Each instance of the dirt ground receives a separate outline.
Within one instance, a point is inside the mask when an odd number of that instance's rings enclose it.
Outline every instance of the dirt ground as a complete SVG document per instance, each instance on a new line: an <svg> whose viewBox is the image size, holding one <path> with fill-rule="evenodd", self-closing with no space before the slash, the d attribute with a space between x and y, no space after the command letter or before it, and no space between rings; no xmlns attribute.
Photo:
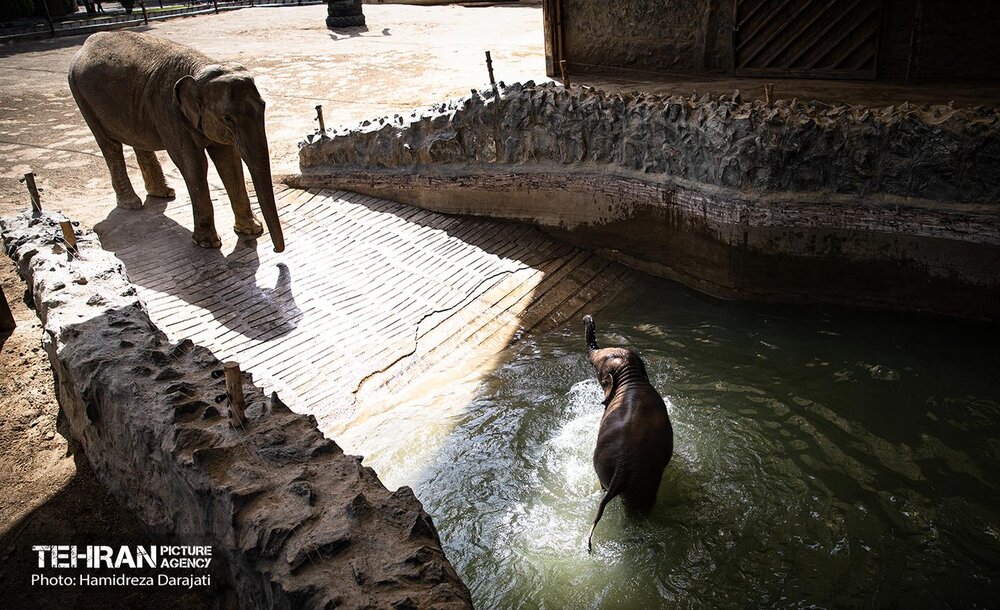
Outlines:
<svg viewBox="0 0 1000 610"><path fill-rule="evenodd" d="M139 521L99 484L82 453L72 452L66 438L59 433L59 408L54 395L52 372L40 343L41 325L33 310L24 303L24 286L10 260L5 257L0 269L0 282L18 325L13 334L0 340L0 490L0 604L6 608L103 608L110 604L127 608L131 600L148 608L209 608L214 605L204 590L160 590L155 600L136 589L86 591L78 588L40 588L29 586L31 574L35 572L31 547L39 544L116 545L151 545Z"/></svg>
<svg viewBox="0 0 1000 610"><path fill-rule="evenodd" d="M534 6L493 6L489 7L365 5L368 27L337 32L325 29L326 5L298 7L267 7L177 19L149 25L145 30L194 47L222 61L240 61L251 71L268 106L267 115L273 172L278 175L297 171L297 143L315 128L315 105L322 104L328 127L410 110L467 94L488 82L483 51L491 50L498 81L545 80L541 8ZM0 348L0 571L0 607L30 607L55 603L60 607L97 607L119 598L120 590L56 599L47 592L44 602L26 585L30 544L145 544L139 523L99 486L81 455L73 456L58 429L52 375L40 343L42 330L33 312L23 302L24 285L6 256L0 258L0 283L14 310L19 328ZM105 163L70 94L65 76L71 59L86 37L78 36L0 46L0 216L28 209L28 197L19 177L35 171L45 208L59 210L88 228L107 217L115 204ZM877 93L850 85L797 85L804 91L838 100L895 103L905 100L976 103L1000 101L999 88L906 91L887 87ZM613 77L579 77L575 82L683 93L724 93L743 86L744 95L754 96L760 82L735 83L723 80L670 82L638 74L635 81L621 75ZM210 603L196 592L179 597L159 595L156 604L198 608ZM182 192L181 177L161 152L167 179ZM125 149L134 184L142 186L133 154ZM792 85L778 84L777 95L792 97ZM152 608L148 596L134 604ZM217 176L211 173L212 187L222 188Z"/></svg>

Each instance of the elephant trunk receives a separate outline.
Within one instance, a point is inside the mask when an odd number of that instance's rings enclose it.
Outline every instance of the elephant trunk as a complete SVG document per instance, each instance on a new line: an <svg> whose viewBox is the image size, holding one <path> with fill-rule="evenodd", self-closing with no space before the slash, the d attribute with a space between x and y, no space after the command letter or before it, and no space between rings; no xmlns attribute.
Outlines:
<svg viewBox="0 0 1000 610"><path fill-rule="evenodd" d="M596 334L595 325L593 319L590 315L585 315L583 319L586 336L586 343L588 351L588 354L599 348L596 339Z"/></svg>
<svg viewBox="0 0 1000 610"><path fill-rule="evenodd" d="M263 139L263 145L257 144L245 145L246 139L239 138L236 144L237 149L247 166L255 189L259 205L271 238L275 252L281 252L285 249L283 235L275 202L266 136Z"/></svg>

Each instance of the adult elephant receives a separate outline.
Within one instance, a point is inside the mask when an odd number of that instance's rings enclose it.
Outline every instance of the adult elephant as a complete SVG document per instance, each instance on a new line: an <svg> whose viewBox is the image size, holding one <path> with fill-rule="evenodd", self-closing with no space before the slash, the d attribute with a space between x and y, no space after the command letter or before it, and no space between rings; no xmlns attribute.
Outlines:
<svg viewBox="0 0 1000 610"><path fill-rule="evenodd" d="M588 537L588 552L592 551L592 536L607 504L618 495L622 496L628 510L648 514L655 502L663 471L671 459L673 444L673 432L664 401L650 382L644 363L633 349L614 347L599 349L593 318L588 315L583 318L588 356L604 392L604 409L593 459L594 466L605 494L601 500Z"/></svg>
<svg viewBox="0 0 1000 610"><path fill-rule="evenodd" d="M214 224L214 214L208 187L206 149L215 164L230 199L235 216L235 232L246 235L261 235L264 229L252 213L241 163L246 162L275 251L284 250L284 241L275 204L264 120L265 105L249 73L237 63L215 63L200 52L151 35L131 32L92 34L70 63L69 87L108 164L119 207L133 209L143 205L127 175L122 145L133 146L148 195L172 198L175 192L167 186L154 150L165 150L181 172L189 192L194 214L194 241L201 247L216 248L222 246Z"/></svg>

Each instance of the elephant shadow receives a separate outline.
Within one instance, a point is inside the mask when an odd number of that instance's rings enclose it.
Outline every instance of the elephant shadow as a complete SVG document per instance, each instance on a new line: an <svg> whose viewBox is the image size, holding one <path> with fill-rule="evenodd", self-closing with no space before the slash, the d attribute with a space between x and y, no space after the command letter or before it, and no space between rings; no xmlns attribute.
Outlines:
<svg viewBox="0 0 1000 610"><path fill-rule="evenodd" d="M251 339L266 341L286 335L296 329L303 315L294 299L290 269L284 264L278 262L273 270L265 269L265 277L276 271L274 288L263 288L257 284L261 265L256 238L240 237L233 251L224 255L221 250L201 248L194 244L191 231L164 214L168 201L150 197L140 210L113 209L108 216L94 227L104 249L113 253L123 262L130 279L134 284L152 291L169 294L199 308L207 309L218 323ZM156 295L146 296L147 303L156 300Z"/></svg>

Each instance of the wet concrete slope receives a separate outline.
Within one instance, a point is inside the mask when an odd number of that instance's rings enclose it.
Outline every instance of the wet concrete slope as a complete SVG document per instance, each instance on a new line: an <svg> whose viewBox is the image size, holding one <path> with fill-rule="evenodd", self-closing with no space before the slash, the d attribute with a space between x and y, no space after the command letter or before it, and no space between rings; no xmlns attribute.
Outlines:
<svg viewBox="0 0 1000 610"><path fill-rule="evenodd" d="M555 326L586 311L600 310L610 300L641 291L648 281L641 274L582 249L555 240L533 226L504 221L440 214L385 200L341 191L284 189L276 194L286 240L286 252L274 254L267 240L238 239L228 228L233 219L224 194L216 193L217 228L224 241L222 250L204 250L191 243L191 212L184 199L135 211L116 210L96 227L104 246L122 260L155 322L173 339L189 338L224 359L236 359L266 388L277 389L293 410L314 415L324 430L351 417L363 402L393 400L393 396L423 376L457 368L470 370L525 331Z"/></svg>

